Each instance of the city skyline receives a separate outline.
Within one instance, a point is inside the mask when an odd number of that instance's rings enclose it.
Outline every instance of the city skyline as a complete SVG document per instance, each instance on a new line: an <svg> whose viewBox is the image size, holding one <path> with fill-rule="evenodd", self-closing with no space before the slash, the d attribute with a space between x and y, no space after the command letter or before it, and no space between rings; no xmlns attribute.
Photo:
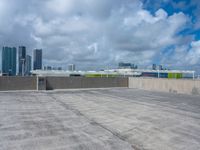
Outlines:
<svg viewBox="0 0 200 150"><path fill-rule="evenodd" d="M9 56L4 55L5 58L12 57L9 50L12 49L14 49L16 54L15 55L16 59L15 62L15 72L17 73L12 74L12 76L14 75L23 76L27 76L31 75L31 70L64 70L75 71L76 69L75 64L65 64L65 67L57 66L55 64L51 66L48 64L43 64L43 50L41 49L34 49L32 52L32 56L28 54L27 55L26 46L18 46L18 49L15 47L4 46L2 49L2 54L6 51L4 50L8 50L7 54L11 55ZM89 71L97 71L109 69L116 69L116 68L121 69L143 69L162 70L174 70L170 68L166 68L166 65L164 69L163 66L162 64L153 64L147 68L138 68L138 66L137 65L130 62L124 61L122 61L117 64L116 64L115 68L111 68L109 68L105 66L103 68L105 69L99 68L96 70L86 70ZM195 71L196 73L196 76L198 76L198 71L197 73L196 71L191 69L187 71ZM2 66L1 65L0 73L2 72L4 67ZM5 61L5 60L2 55L2 58L1 56L2 61L1 62ZM7 63L8 67L10 64ZM173 69L176 70L178 69Z"/></svg>
<svg viewBox="0 0 200 150"><path fill-rule="evenodd" d="M2 46L1 61L2 65L0 71L3 75L14 76L18 75L19 76L27 76L31 75L31 71L33 67L33 70L42 70L43 68L42 59L42 49L34 49L32 52L32 56L27 54L25 46L19 46L18 49L15 47L4 46L3 48ZM33 56L33 60L32 58Z"/></svg>
<svg viewBox="0 0 200 150"><path fill-rule="evenodd" d="M169 68L173 67L177 69L195 70L200 73L200 18L199 14L200 10L200 1L196 0L189 1L187 0L178 1L174 0L151 0L153 1L145 0L101 0L103 1L95 0L47 0L42 2L38 0L12 0L8 2L7 0L1 0L0 5L0 19L5 21L0 22L0 47L7 45L15 46L22 45L26 45L28 54L32 49L39 48L45 49L43 56L45 65L67 67L66 64L76 63L80 70L95 70L107 67L114 68L121 61L134 63L143 67L151 68L152 64L161 64Z"/></svg>

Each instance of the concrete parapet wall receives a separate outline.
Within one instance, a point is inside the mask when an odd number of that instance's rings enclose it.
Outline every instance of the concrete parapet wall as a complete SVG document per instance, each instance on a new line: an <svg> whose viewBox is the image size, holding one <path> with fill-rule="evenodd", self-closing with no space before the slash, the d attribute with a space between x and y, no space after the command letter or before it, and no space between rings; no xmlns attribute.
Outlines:
<svg viewBox="0 0 200 150"><path fill-rule="evenodd" d="M65 89L87 88L97 88L118 87L125 87L141 89L153 91L169 92L174 93L191 94L196 95L200 95L200 80L194 80L172 79L168 79L146 78L136 78L132 77L128 78L96 78L74 77L42 77L42 81L39 76L38 80L37 82L37 77L0 77L0 91L19 90L44 90Z"/></svg>
<svg viewBox="0 0 200 150"><path fill-rule="evenodd" d="M36 77L0 77L0 91L16 90L36 90L37 88L37 81Z"/></svg>
<svg viewBox="0 0 200 150"><path fill-rule="evenodd" d="M75 77L27 77L0 77L0 91L19 90L47 90L62 89L66 89L85 88L97 88L116 87L128 87L128 78L95 78Z"/></svg>
<svg viewBox="0 0 200 150"><path fill-rule="evenodd" d="M149 78L138 78L130 77L129 80L129 88L134 88L147 90L154 91L168 92L175 93L187 94L200 95L200 80L193 80L175 79L167 79Z"/></svg>
<svg viewBox="0 0 200 150"><path fill-rule="evenodd" d="M98 88L115 87L128 87L128 78L94 78L76 77L46 77L46 88L47 90L60 89L67 89L84 88Z"/></svg>

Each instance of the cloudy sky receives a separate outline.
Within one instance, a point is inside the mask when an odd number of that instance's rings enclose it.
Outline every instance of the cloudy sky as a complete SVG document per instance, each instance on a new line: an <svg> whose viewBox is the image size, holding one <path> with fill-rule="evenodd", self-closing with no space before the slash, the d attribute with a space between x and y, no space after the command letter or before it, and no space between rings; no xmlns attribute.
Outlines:
<svg viewBox="0 0 200 150"><path fill-rule="evenodd" d="M33 48L43 48L44 57L44 65L62 66L63 68L67 68L67 64L71 63L75 63L79 69L90 70L117 67L118 62L122 61L135 63L141 68L148 68L152 63L161 64L168 68L185 69L194 69L198 71L200 67L200 1L198 0L122 0L0 0L0 46L17 46L22 45L26 46L31 55Z"/></svg>

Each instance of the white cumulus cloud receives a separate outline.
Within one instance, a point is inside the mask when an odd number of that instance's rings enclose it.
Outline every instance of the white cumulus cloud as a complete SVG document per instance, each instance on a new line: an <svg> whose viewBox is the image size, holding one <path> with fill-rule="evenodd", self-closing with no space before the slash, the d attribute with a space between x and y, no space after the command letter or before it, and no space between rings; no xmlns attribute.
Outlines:
<svg viewBox="0 0 200 150"><path fill-rule="evenodd" d="M82 69L91 69L104 68L107 66L112 67L116 66L119 61L123 61L135 63L142 66L151 64L154 58L161 53L162 50L171 45L181 45L184 37L178 33L185 28L190 20L188 16L181 12L170 15L163 9L159 9L153 14L149 11L143 8L143 3L138 0L133 1L131 0L61 0L47 0L43 1L39 0L6 0L1 0L0 3L0 46L7 45L15 46L26 45L30 53L33 48L42 48L44 51L44 64L63 66L66 67L68 63L75 63ZM194 43L192 45L193 49L187 55L188 59L193 58L192 64L198 63L198 59L193 57L193 53L199 54L198 53Z"/></svg>

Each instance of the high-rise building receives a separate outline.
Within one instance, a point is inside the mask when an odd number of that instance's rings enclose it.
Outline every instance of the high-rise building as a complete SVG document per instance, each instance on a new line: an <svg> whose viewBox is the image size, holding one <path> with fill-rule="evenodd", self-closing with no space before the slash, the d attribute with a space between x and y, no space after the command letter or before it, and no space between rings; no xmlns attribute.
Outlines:
<svg viewBox="0 0 200 150"><path fill-rule="evenodd" d="M26 59L26 47L24 46L20 46L18 50L18 75L23 76L24 76L25 72L25 65L26 61L25 63Z"/></svg>
<svg viewBox="0 0 200 150"><path fill-rule="evenodd" d="M26 55L25 69L25 74L26 76L30 75L30 72L32 67L31 63L32 65L32 59L30 55Z"/></svg>
<svg viewBox="0 0 200 150"><path fill-rule="evenodd" d="M62 67L58 67L58 70L62 70Z"/></svg>
<svg viewBox="0 0 200 150"><path fill-rule="evenodd" d="M152 66L152 70L157 70L157 68L156 64L153 64Z"/></svg>
<svg viewBox="0 0 200 150"><path fill-rule="evenodd" d="M163 66L161 65L159 65L159 70L163 70Z"/></svg>
<svg viewBox="0 0 200 150"><path fill-rule="evenodd" d="M68 70L71 71L75 71L75 64L69 64L68 66Z"/></svg>
<svg viewBox="0 0 200 150"><path fill-rule="evenodd" d="M52 67L51 66L47 66L47 70L52 70Z"/></svg>
<svg viewBox="0 0 200 150"><path fill-rule="evenodd" d="M15 76L16 74L16 53L17 51L15 47L11 48L12 47L3 47L2 52L2 74L4 75Z"/></svg>
<svg viewBox="0 0 200 150"><path fill-rule="evenodd" d="M118 66L120 70L121 69L137 69L137 66L133 64L129 63L120 62Z"/></svg>
<svg viewBox="0 0 200 150"><path fill-rule="evenodd" d="M44 66L44 70L52 70L52 66Z"/></svg>
<svg viewBox="0 0 200 150"><path fill-rule="evenodd" d="M33 70L41 70L42 68L42 49L35 49L33 52Z"/></svg>

